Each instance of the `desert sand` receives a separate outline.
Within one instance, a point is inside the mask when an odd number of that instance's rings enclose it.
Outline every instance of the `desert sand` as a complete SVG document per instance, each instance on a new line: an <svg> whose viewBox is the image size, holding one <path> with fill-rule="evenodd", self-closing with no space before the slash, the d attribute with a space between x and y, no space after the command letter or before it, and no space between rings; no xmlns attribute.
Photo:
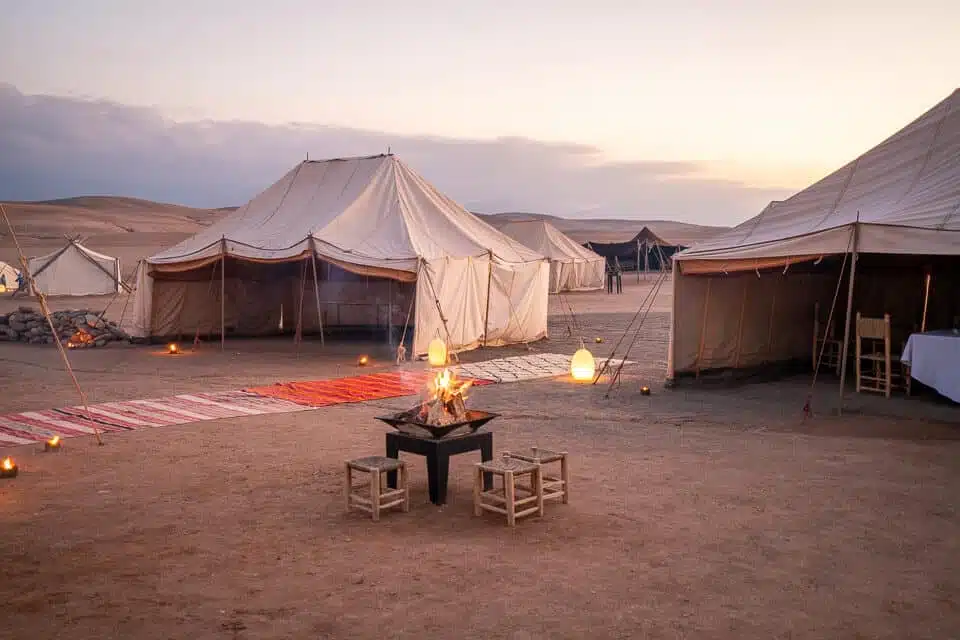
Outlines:
<svg viewBox="0 0 960 640"><path fill-rule="evenodd" d="M810 377L755 384L664 388L670 303L667 283L636 336L618 385L584 385L561 379L491 385L473 390L468 405L503 414L491 424L497 452L536 446L568 450L572 468L571 500L511 529L492 515L473 517L470 487L473 453L452 459L448 504L438 508L428 501L424 459L403 454L411 469L412 510L386 514L378 524L342 508L343 460L383 452L385 427L374 416L410 407L415 397L342 405L297 413L220 420L107 435L102 448L90 437L68 439L60 454L43 454L38 445L7 448L23 468L18 478L0 482L0 546L3 637L19 640L53 638L485 638L950 638L960 634L960 436L956 409L925 398L848 398L848 413L835 417L836 381L827 377L814 390L814 418L801 420ZM297 349L287 338L207 344L172 358L156 347L114 345L71 353L71 360L90 402L154 397L355 374L357 354L370 354L374 371L394 369L387 346L373 342L307 341ZM535 352L572 354L582 338L598 357L612 352L654 280L627 275L622 296L599 292L551 297L550 339L529 346ZM78 404L78 397L53 348L20 344L0 344L0 413ZM154 246L126 234L113 251L136 261ZM518 347L470 351L467 361L527 353ZM108 300L60 300L53 305L97 308ZM3 297L0 313L20 303Z"/></svg>

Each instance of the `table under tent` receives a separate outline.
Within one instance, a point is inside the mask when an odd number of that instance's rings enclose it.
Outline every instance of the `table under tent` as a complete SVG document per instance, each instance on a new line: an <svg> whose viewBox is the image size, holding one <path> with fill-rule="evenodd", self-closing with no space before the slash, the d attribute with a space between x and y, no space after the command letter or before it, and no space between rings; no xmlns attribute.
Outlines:
<svg viewBox="0 0 960 640"><path fill-rule="evenodd" d="M189 239L140 263L130 329L133 336L154 339L201 336L260 336L292 331L298 335L330 336L340 330L380 328L395 337L406 334L409 356L425 355L431 339L442 337L452 351L535 341L546 336L549 265L545 257L512 240L449 199L391 154L367 157L302 162L251 201Z"/></svg>
<svg viewBox="0 0 960 640"><path fill-rule="evenodd" d="M907 388L911 377L943 391L960 380L960 360L930 375L919 372L917 361L906 367L898 360L910 338L935 330L950 331L960 327L960 89L905 128L840 169L784 201L771 203L757 217L675 256L673 309L667 377L676 378L717 370L750 370L761 366L794 364L824 374L838 374L843 388L846 378L854 378L858 390L869 388L871 377L881 376L880 392L890 395L887 377Z"/></svg>

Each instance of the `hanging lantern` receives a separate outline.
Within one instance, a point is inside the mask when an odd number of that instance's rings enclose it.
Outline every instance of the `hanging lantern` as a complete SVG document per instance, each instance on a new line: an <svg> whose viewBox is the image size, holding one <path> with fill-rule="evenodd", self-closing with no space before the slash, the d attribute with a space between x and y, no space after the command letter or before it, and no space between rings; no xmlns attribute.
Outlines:
<svg viewBox="0 0 960 640"><path fill-rule="evenodd" d="M595 361L590 351L585 348L580 348L573 356L571 362L571 374L574 380L583 381L592 380L595 374Z"/></svg>
<svg viewBox="0 0 960 640"><path fill-rule="evenodd" d="M441 338L436 338L431 341L428 347L428 360L430 365L436 367L447 365L447 348L445 343Z"/></svg>

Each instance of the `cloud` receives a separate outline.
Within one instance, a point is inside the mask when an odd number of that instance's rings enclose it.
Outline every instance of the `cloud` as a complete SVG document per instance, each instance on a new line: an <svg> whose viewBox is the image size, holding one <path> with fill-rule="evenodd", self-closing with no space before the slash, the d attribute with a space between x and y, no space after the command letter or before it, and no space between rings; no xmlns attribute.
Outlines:
<svg viewBox="0 0 960 640"><path fill-rule="evenodd" d="M386 151L388 147L447 194L473 211L533 211L571 217L612 217L672 219L705 224L732 224L758 213L768 201L789 195L782 190L753 188L740 183L705 178L696 162L608 162L601 149L582 144L545 142L515 137L481 140L402 135L309 123L278 125L241 121L171 121L152 108L128 106L107 101L43 95L25 95L12 86L0 84L0 200L33 200L84 195L123 195L203 207L241 204L271 183L309 153L312 158L369 155Z"/></svg>

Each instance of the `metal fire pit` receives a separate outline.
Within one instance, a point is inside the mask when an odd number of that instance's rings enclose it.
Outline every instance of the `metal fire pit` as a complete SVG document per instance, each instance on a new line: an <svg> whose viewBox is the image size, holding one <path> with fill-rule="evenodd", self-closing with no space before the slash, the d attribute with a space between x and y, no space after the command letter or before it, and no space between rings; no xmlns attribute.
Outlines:
<svg viewBox="0 0 960 640"><path fill-rule="evenodd" d="M380 416L376 418L402 432L412 436L436 439L441 439L459 436L474 432L500 414L476 410L466 410L467 418L468 419L442 426L427 424L419 421L414 417L418 409L399 413L392 416Z"/></svg>

